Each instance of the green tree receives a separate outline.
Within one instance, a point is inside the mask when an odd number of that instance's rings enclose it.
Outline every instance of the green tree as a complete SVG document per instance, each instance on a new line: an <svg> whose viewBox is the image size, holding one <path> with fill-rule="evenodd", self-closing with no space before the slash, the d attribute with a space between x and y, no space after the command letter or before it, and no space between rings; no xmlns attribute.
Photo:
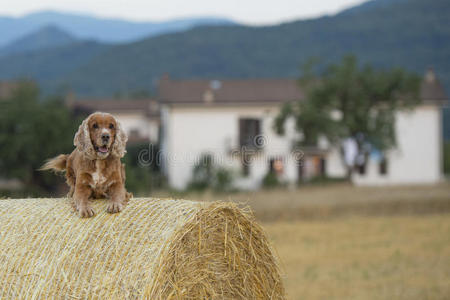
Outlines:
<svg viewBox="0 0 450 300"><path fill-rule="evenodd" d="M45 99L40 99L38 88L33 83L24 81L11 96L0 100L0 177L18 179L26 186L26 191L34 195L44 195L57 188L57 184L63 180L47 172L41 172L37 170L45 160L61 153L70 153L73 149L73 135L76 131L78 124L73 118L61 99L57 98Z"/></svg>
<svg viewBox="0 0 450 300"><path fill-rule="evenodd" d="M275 129L279 134L283 134L285 125L287 119L293 117L296 123L296 130L302 133L303 137L300 142L300 146L316 146L318 138L322 136L336 146L340 147L346 138L352 138L356 141L359 155L366 160L369 149L374 148L378 150L383 154L396 144L394 125L397 111L414 107L419 101L418 93L420 84L420 80L418 76L399 69L379 70L368 65L360 67L355 57L347 56L338 64L333 64L320 71L315 62L311 60L304 67L299 83L305 93L305 100L288 103L283 106L275 121ZM353 166L347 166L349 177ZM343 149L340 154L345 155Z"/></svg>

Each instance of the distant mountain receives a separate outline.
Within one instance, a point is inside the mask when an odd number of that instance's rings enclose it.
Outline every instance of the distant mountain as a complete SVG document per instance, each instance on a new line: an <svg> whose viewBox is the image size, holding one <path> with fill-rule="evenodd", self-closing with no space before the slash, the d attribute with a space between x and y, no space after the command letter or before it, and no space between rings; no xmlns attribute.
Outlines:
<svg viewBox="0 0 450 300"><path fill-rule="evenodd" d="M51 11L43 11L16 18L0 16L0 47L5 45L17 39L48 25L53 25L75 36L76 38L94 40L110 43L120 43L134 41L142 38L166 33L182 31L198 26L205 25L231 25L235 23L225 18L203 17L205 18L191 18L172 20L164 22L133 22L116 19L103 19L81 14L62 13Z"/></svg>
<svg viewBox="0 0 450 300"><path fill-rule="evenodd" d="M368 10L384 8L388 8L393 4L406 3L411 0L370 0L364 3L365 4L355 6L346 10L341 14L343 15L347 15L356 13L360 13L364 12Z"/></svg>
<svg viewBox="0 0 450 300"><path fill-rule="evenodd" d="M78 40L70 34L61 30L57 26L49 25L16 40L12 42L6 46L0 49L0 55L18 54L38 50L55 47L63 46L77 42Z"/></svg>
<svg viewBox="0 0 450 300"><path fill-rule="evenodd" d="M87 62L94 58L99 56L112 46L90 41L84 41L65 46L26 53L0 57L0 69L1 77L6 78L28 78L37 80L41 87L46 91L56 92L58 88L66 86L57 79L65 74L69 74Z"/></svg>
<svg viewBox="0 0 450 300"><path fill-rule="evenodd" d="M450 82L450 0L380 0L366 3L356 8L351 12L345 11L337 15L267 27L246 27L242 26L222 27L199 27L186 32L164 35L121 46L113 47L64 78L80 93L99 95L119 90L123 92L152 88L151 83L157 80L165 71L178 78L294 77L299 75L299 66L312 56L321 57L323 64L334 62L349 53L353 53L364 63L370 63L377 67L402 67L421 74L430 66L434 67L439 77L448 89Z"/></svg>
<svg viewBox="0 0 450 300"><path fill-rule="evenodd" d="M174 78L238 78L261 77L295 77L299 75L299 66L309 58L315 56L322 59L323 64L335 62L345 55L353 52L363 63L369 63L380 68L402 67L421 74L431 65L450 93L450 82L450 0L378 0L368 2L335 15L273 26L257 27L235 26L209 26L199 27L183 32L162 35L126 44L114 46L97 45L95 50L83 51L83 43L75 46L83 55L70 51L70 46L50 51L38 51L33 54L33 59L28 56L3 57L0 61L0 78L11 78L15 76L25 75L35 77L47 91L53 91L59 86L72 86L78 95L103 96L118 92L125 94L137 90L152 90L162 74L168 72ZM77 57L76 63L72 62L69 53Z"/></svg>

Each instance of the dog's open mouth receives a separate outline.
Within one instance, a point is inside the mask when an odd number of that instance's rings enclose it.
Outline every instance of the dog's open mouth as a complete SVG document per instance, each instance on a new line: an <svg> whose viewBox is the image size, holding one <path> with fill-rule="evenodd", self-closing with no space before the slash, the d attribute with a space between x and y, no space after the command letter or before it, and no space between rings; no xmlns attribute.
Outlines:
<svg viewBox="0 0 450 300"><path fill-rule="evenodd" d="M104 153L108 153L109 150L107 146L97 146L96 149L97 152Z"/></svg>

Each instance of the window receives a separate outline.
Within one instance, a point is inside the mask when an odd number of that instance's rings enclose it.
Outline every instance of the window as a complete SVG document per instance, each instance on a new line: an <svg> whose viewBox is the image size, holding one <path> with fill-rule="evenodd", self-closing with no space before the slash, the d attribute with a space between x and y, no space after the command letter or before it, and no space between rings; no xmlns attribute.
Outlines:
<svg viewBox="0 0 450 300"><path fill-rule="evenodd" d="M129 136L133 138L136 138L140 136L140 132L139 129L135 128L132 128L129 133Z"/></svg>
<svg viewBox="0 0 450 300"><path fill-rule="evenodd" d="M305 181L305 177L304 162L304 158L302 158L300 162L299 160L298 167L298 180L299 182L303 182Z"/></svg>
<svg viewBox="0 0 450 300"><path fill-rule="evenodd" d="M284 171L284 164L282 159L280 158L271 158L269 162L269 172L278 175L282 175Z"/></svg>
<svg viewBox="0 0 450 300"><path fill-rule="evenodd" d="M319 169L320 168L319 172L320 176L321 176L325 177L326 175L326 159L322 157L320 159L320 165Z"/></svg>
<svg viewBox="0 0 450 300"><path fill-rule="evenodd" d="M356 166L357 170L360 175L365 175L366 171L366 164L364 163L365 164L361 164Z"/></svg>
<svg viewBox="0 0 450 300"><path fill-rule="evenodd" d="M248 177L250 174L250 167L249 163L242 162L242 174L244 177Z"/></svg>
<svg viewBox="0 0 450 300"><path fill-rule="evenodd" d="M361 175L365 175L366 173L366 167L368 160L367 154L365 153L360 153L356 156L355 160L356 164L356 168L359 174Z"/></svg>
<svg viewBox="0 0 450 300"><path fill-rule="evenodd" d="M379 163L379 174L382 175L387 175L387 169L388 165L387 160L386 158L382 158L382 159Z"/></svg>
<svg viewBox="0 0 450 300"><path fill-rule="evenodd" d="M239 120L239 139L241 147L252 148L261 148L263 145L258 144L259 142L257 137L261 134L261 122L259 119L243 118Z"/></svg>

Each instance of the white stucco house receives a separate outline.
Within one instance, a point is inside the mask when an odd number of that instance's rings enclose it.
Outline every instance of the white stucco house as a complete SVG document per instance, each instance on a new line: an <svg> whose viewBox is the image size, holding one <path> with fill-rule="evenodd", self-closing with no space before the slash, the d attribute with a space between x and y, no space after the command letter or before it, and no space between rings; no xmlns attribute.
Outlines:
<svg viewBox="0 0 450 300"><path fill-rule="evenodd" d="M420 96L422 103L412 111L397 112L395 128L397 143L396 148L391 150L387 153L386 166L382 166L375 156L370 159L363 174L354 173L353 180L356 185L384 185L407 184L432 184L437 183L443 179L443 130L442 109L444 105L448 105L448 99L444 90L432 69L429 69L426 73L421 84Z"/></svg>
<svg viewBox="0 0 450 300"><path fill-rule="evenodd" d="M160 107L162 166L171 187L183 190L191 180L192 170L204 154L212 155L214 163L232 171L234 175L234 186L244 189L255 189L259 187L265 175L270 171L275 172L280 180L290 184L310 179L315 176L344 177L346 172L338 149L329 145L326 140L321 140L316 147L308 149L295 149L296 142L301 136L295 132L293 124L288 124L285 136L278 136L273 129L273 122L283 101L304 100L304 95L295 80L283 79L219 80L172 80L166 75L160 80L158 94ZM439 182L442 178L442 105L447 99L445 92L431 69L425 76L421 88L422 104L411 111L398 113L396 120L397 147L388 152L385 160L379 161L376 155L371 155L367 164L353 175L352 181L358 185L415 184L431 184Z"/></svg>

